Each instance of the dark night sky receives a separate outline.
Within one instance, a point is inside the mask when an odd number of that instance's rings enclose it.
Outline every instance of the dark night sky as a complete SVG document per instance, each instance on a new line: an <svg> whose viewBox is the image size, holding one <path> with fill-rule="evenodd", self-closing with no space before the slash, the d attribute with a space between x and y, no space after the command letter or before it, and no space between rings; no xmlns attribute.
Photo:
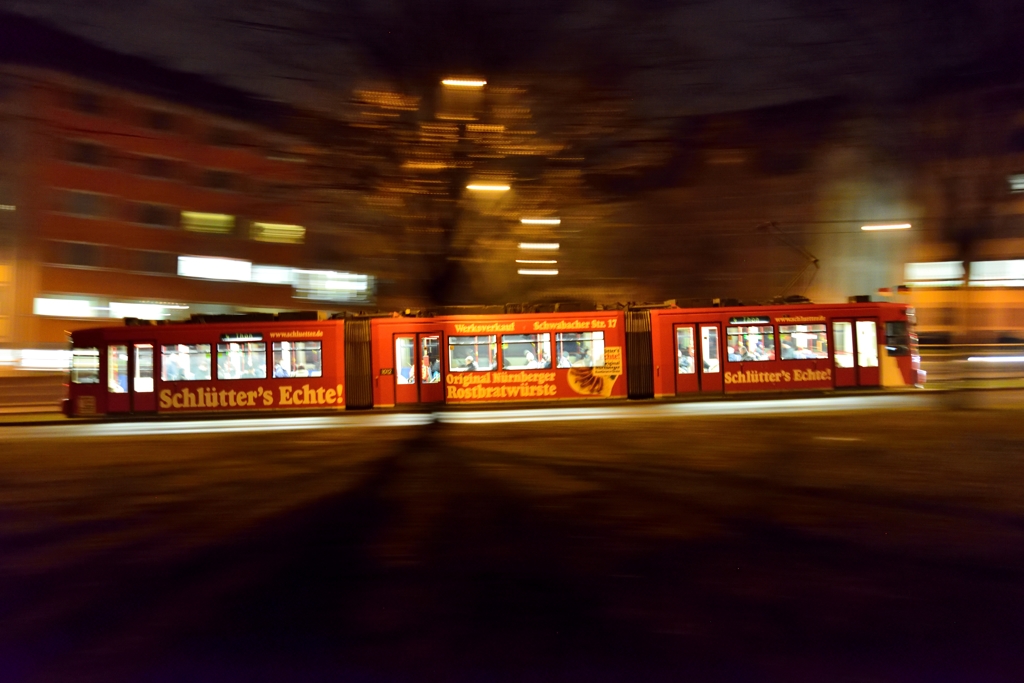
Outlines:
<svg viewBox="0 0 1024 683"><path fill-rule="evenodd" d="M387 72L411 74L464 67L498 81L502 72L561 71L585 74L592 82L627 87L642 111L658 116L749 107L835 94L883 99L906 92L922 79L953 66L977 60L1020 35L1022 11L1015 0L861 0L855 3L843 0L583 0L556 5L535 0L350 0L344 4L323 0L53 0L0 0L0 7L51 21L60 27L117 50L154 59L170 67L209 75L235 86L282 99L330 106L340 92Z"/></svg>

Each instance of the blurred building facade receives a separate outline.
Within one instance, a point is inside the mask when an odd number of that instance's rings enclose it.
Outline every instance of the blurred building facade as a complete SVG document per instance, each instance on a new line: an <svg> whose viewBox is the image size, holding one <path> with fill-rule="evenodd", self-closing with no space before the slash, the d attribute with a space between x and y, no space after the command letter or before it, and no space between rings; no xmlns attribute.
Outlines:
<svg viewBox="0 0 1024 683"><path fill-rule="evenodd" d="M635 265L648 267L638 296L701 303L736 300L755 303L800 296L819 301L844 301L853 295L869 295L901 282L904 261L919 234L913 233L870 233L861 230L862 225L881 222L909 222L918 212L911 190L913 168L886 141L890 121L838 97L751 110L687 117L679 120L671 134L672 155L643 175L625 179L639 189L639 198L616 217L610 248Z"/></svg>
<svg viewBox="0 0 1024 683"><path fill-rule="evenodd" d="M332 219L318 201L321 189L309 171L315 151L302 137L287 131L297 129L294 112L190 75L178 73L101 49L26 20L5 24L0 51L0 345L9 348L63 346L68 330L105 324L103 318L176 319L199 313L328 309L369 302L373 295L373 278L339 269L338 252L323 247L334 242Z"/></svg>
<svg viewBox="0 0 1024 683"><path fill-rule="evenodd" d="M66 330L106 323L101 318L180 318L195 313L377 307L391 309L451 303L505 303L537 300L755 302L804 297L825 303L856 295L889 296L916 304L923 328L948 333L973 327L1001 337L1024 327L1024 307L1006 304L1024 290L1024 79L946 81L911 101L874 105L837 98L657 121L630 113L630 104L618 94L558 76L461 89L431 83L412 93L386 85L361 88L324 116L267 103L192 75L172 72L15 19L0 42L0 346L62 345ZM867 232L862 225L907 222L911 230ZM467 191L474 182L509 186L499 194ZM558 250L524 252L522 244L558 244ZM557 276L523 276L520 269L557 271Z"/></svg>
<svg viewBox="0 0 1024 683"><path fill-rule="evenodd" d="M915 190L925 218L921 223L927 238L918 241L906 265L905 278L909 291L905 298L918 309L919 326L924 336L937 341L1024 341L1024 76L989 65L980 72L970 69L936 86L915 107L917 154ZM1015 63L997 62L996 67Z"/></svg>

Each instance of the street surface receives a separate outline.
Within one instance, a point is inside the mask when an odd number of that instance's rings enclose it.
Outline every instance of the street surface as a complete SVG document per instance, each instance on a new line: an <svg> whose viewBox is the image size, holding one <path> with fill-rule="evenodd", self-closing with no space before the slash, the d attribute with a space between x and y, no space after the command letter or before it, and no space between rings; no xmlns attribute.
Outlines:
<svg viewBox="0 0 1024 683"><path fill-rule="evenodd" d="M549 420L543 411L466 411L433 423L431 416L393 413L238 421L0 426L0 681L29 681L1018 681L1024 679L1024 428L1020 409L959 410L914 397L878 396L789 402L742 412L734 403L607 407L608 412Z"/></svg>

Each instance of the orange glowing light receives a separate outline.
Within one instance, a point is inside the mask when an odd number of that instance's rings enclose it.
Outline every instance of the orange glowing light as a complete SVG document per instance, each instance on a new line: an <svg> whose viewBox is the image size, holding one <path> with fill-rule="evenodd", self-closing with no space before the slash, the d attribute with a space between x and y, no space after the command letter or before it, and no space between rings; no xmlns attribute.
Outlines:
<svg viewBox="0 0 1024 683"><path fill-rule="evenodd" d="M442 80L442 84L449 87L476 88L481 88L487 84L486 80L461 79L455 78L450 78Z"/></svg>

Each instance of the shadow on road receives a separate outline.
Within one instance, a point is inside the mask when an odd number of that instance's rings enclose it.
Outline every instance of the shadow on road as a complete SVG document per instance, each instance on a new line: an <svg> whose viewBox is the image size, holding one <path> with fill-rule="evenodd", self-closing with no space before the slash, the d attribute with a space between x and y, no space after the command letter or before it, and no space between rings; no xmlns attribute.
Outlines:
<svg viewBox="0 0 1024 683"><path fill-rule="evenodd" d="M880 485L859 475L873 469L880 478L920 473L912 464L893 471L894 455L858 442L822 443L815 452L800 451L791 428L814 424L805 418L780 425L778 420L749 420L744 438L756 440L758 457L723 464L714 454L727 420L673 442L679 428L606 426L591 447L583 436L530 426L499 440L484 430L437 424L369 461L355 482L243 528L226 540L192 552L156 559L119 552L22 582L16 609L33 610L42 628L13 635L8 680L276 681L281 680L595 681L628 680L775 681L868 680L1018 680L1024 660L1018 644L1024 621L1024 528L1019 510L995 510L912 484ZM47 616L46 586L52 601L78 601L70 616ZM988 443L990 454L1015 443L1013 436ZM327 445L323 457L342 457Z"/></svg>

